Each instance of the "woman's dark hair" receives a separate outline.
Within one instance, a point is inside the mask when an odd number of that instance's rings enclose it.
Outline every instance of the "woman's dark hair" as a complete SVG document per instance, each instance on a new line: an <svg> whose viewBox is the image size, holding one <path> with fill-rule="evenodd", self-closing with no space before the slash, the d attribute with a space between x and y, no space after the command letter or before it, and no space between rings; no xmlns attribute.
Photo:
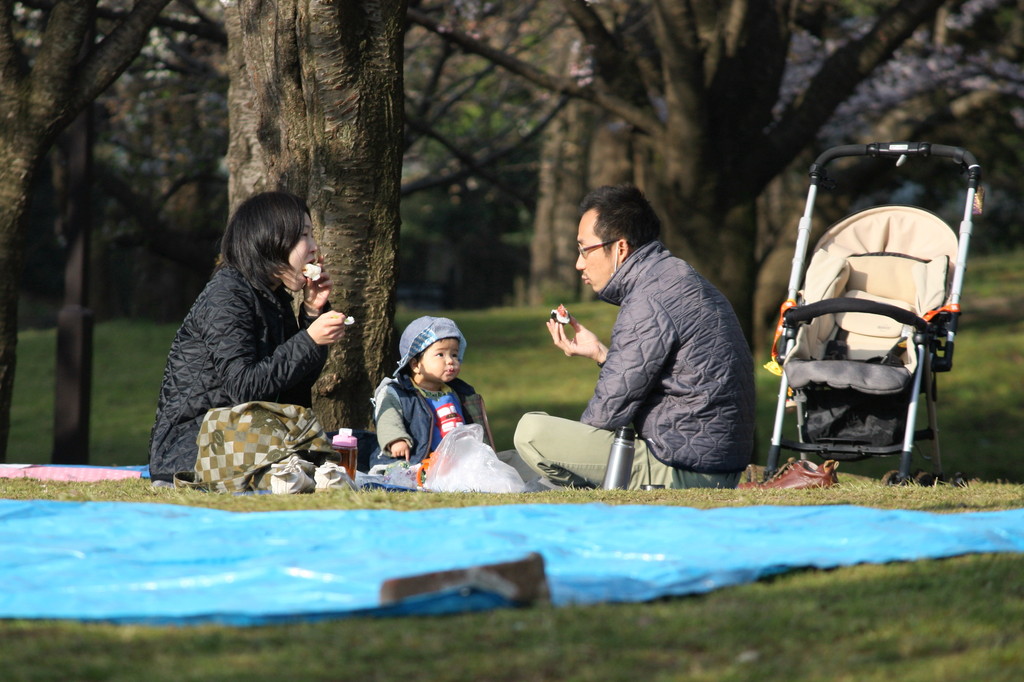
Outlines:
<svg viewBox="0 0 1024 682"><path fill-rule="evenodd" d="M660 220L641 190L631 185L602 186L592 191L582 200L579 208L581 216L591 210L595 210L598 215L594 228L595 234L603 241L616 240L624 237L631 248L635 249L657 239L660 233Z"/></svg>
<svg viewBox="0 0 1024 682"><path fill-rule="evenodd" d="M277 276L283 267L287 265L290 253L302 236L309 210L305 200L289 193L274 191L257 194L240 204L229 221L221 243L222 266L229 265L237 269L252 284L260 283L272 287L278 282Z"/></svg>

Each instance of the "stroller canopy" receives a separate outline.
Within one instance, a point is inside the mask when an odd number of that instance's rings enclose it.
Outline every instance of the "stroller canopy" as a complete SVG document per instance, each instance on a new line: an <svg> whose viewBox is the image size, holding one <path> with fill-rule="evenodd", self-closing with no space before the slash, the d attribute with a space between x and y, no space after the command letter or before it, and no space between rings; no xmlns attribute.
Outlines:
<svg viewBox="0 0 1024 682"><path fill-rule="evenodd" d="M950 262L955 262L958 251L958 241L956 235L944 221L932 212L917 207L893 205L873 207L853 214L838 222L828 229L818 242L815 251L843 257L855 254L886 253L908 255L926 262L946 256Z"/></svg>

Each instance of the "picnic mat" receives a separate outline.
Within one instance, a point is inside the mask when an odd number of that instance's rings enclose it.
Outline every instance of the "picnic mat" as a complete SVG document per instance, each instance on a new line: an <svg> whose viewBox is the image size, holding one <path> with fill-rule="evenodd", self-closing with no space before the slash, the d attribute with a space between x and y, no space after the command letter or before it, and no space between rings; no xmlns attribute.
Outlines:
<svg viewBox="0 0 1024 682"><path fill-rule="evenodd" d="M699 510L686 507L528 504L416 511L356 510L240 513L164 504L0 500L0 618L66 619L123 623L252 625L362 615L437 614L507 606L485 590L448 590L385 606L380 603L380 585L388 578L516 560L536 551L542 555L554 605L647 601L661 597L702 593L791 570L948 557L970 553L1024 551L1024 510L945 514L844 506L748 507Z"/></svg>
<svg viewBox="0 0 1024 682"><path fill-rule="evenodd" d="M82 465L17 464L0 464L0 478L30 478L40 480L69 481L76 482L92 482L104 480L120 480L134 478L149 478L148 465L111 467Z"/></svg>

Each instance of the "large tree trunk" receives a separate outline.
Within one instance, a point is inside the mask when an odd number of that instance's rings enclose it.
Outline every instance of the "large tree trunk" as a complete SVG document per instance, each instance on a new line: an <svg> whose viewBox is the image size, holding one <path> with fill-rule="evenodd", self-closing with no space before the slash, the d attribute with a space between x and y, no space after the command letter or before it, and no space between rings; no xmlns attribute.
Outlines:
<svg viewBox="0 0 1024 682"><path fill-rule="evenodd" d="M251 78L248 72L243 45L238 3L227 3L224 8L225 31L228 37L227 61L229 73L228 102L229 140L226 163L229 172L228 181L228 199L229 215L233 214L238 205L250 196L268 189L267 163L257 136L259 124L259 115Z"/></svg>
<svg viewBox="0 0 1024 682"><path fill-rule="evenodd" d="M531 242L529 302L534 305L575 301L579 297L580 279L572 265L577 255L575 229L578 218L576 206L587 190L586 181L589 142L593 132L593 107L583 102L575 101L568 104L565 108L546 129L541 154L538 181L538 197L534 220L534 231Z"/></svg>
<svg viewBox="0 0 1024 682"><path fill-rule="evenodd" d="M10 411L12 403L16 358L19 282L24 260L24 231L21 224L26 213L32 178L38 163L38 156L30 146L26 149L13 135L7 135L14 130L9 127L0 138L0 274L0 358L0 463L5 462L8 437L10 432Z"/></svg>
<svg viewBox="0 0 1024 682"><path fill-rule="evenodd" d="M332 307L357 319L344 340L333 348L314 397L316 410L326 428L369 426L371 421L369 398L376 383L391 368L400 188L402 115L401 45L405 0L313 2L241 0L238 4L244 61L256 115L256 137L266 176L266 189L286 189L306 198L311 210L317 239L335 284Z"/></svg>
<svg viewBox="0 0 1024 682"><path fill-rule="evenodd" d="M567 302L594 297L589 288L583 287L574 265L577 259L576 236L579 203L589 191L599 186L633 182L643 187L645 182L635 174L633 133L588 103L572 101L545 130L538 184L538 197L531 248L530 304Z"/></svg>
<svg viewBox="0 0 1024 682"><path fill-rule="evenodd" d="M718 288L730 301L748 338L751 339L757 267L754 257L757 231L756 208L753 200L727 205L719 204L712 206L702 198L680 193L671 176L662 176L663 180L651 179L645 187L651 187L652 204L666 223L663 229L663 241L673 254L686 260L702 275Z"/></svg>

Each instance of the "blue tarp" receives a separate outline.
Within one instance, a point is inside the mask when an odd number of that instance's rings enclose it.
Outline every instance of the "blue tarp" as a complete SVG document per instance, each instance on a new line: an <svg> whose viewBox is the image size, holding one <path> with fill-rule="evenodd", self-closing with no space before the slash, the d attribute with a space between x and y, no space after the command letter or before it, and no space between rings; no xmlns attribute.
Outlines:
<svg viewBox="0 0 1024 682"><path fill-rule="evenodd" d="M1024 510L945 514L840 506L748 507L701 510L684 507L526 504L406 512L385 510L317 511L241 513L161 504L0 500L0 617L175 624L214 622L246 625L350 616L453 612L498 607L503 601L494 594L450 591L382 608L378 596L381 583L388 578L518 559L538 551L545 561L552 599L555 605L646 601L661 597L702 593L790 570L948 557L970 553L1024 551Z"/></svg>

